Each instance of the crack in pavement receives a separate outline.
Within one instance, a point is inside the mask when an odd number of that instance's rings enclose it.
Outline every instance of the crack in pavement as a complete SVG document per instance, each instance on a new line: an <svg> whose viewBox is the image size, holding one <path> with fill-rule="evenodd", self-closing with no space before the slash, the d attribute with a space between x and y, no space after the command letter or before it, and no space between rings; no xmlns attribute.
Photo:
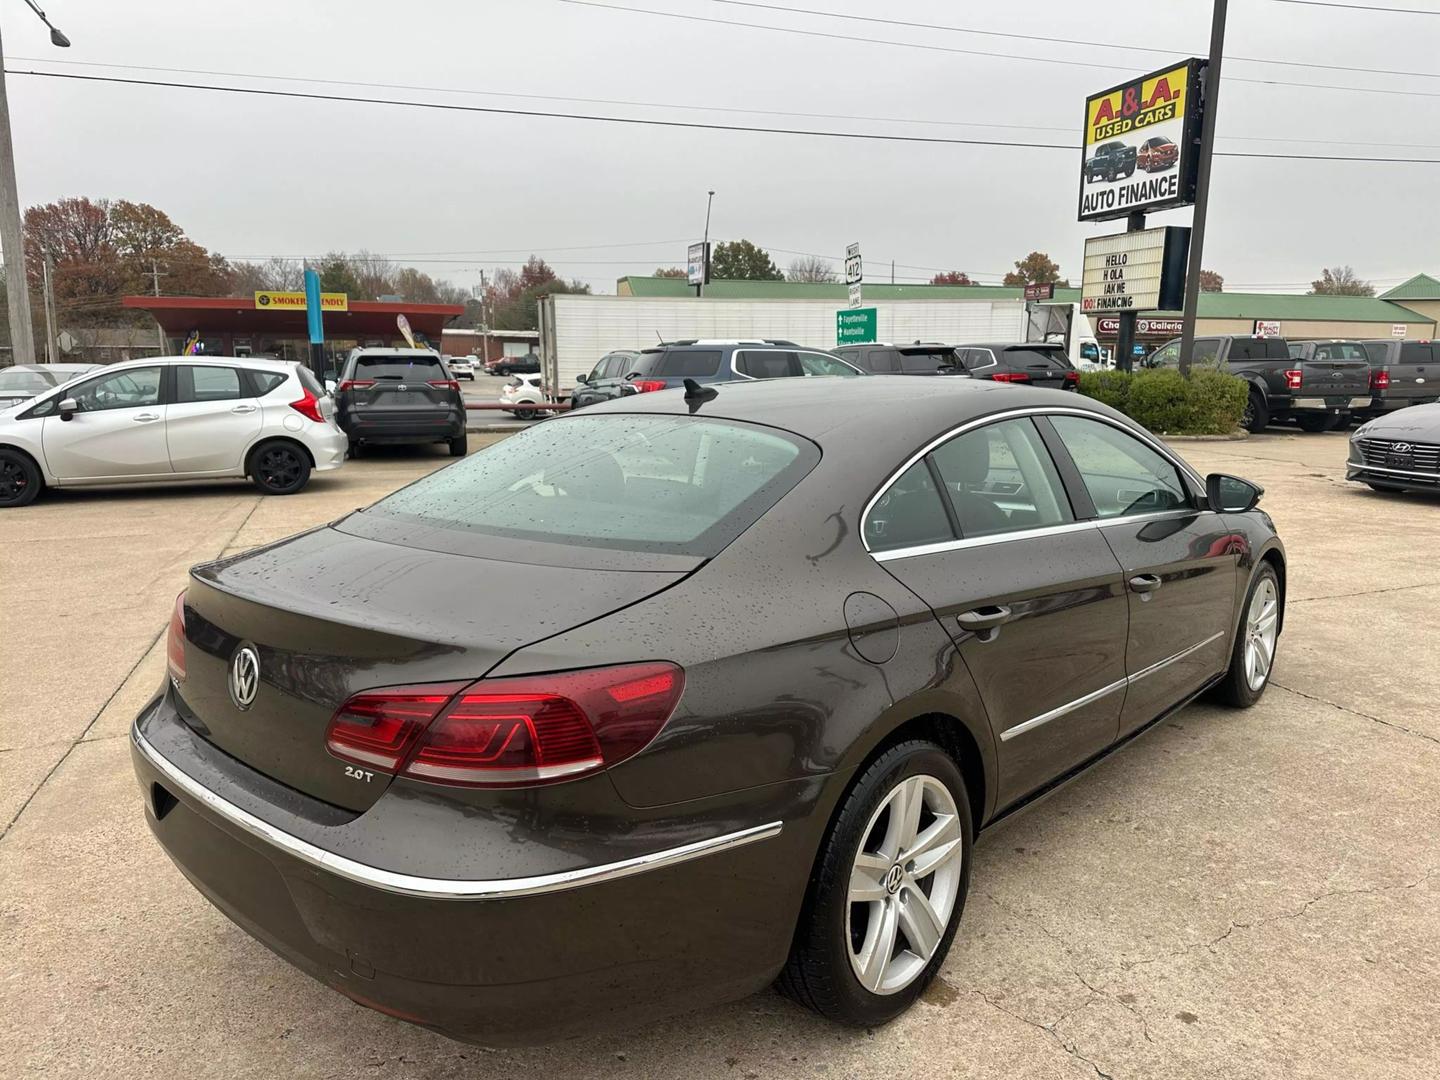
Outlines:
<svg viewBox="0 0 1440 1080"><path fill-rule="evenodd" d="M1346 593L1326 595L1287 600L1287 606L1297 604L1341 598L1348 598L1424 588L1440 586L1440 581L1425 582Z"/></svg>
<svg viewBox="0 0 1440 1080"><path fill-rule="evenodd" d="M1157 956L1121 963L1124 970L1129 972L1137 968L1166 960L1183 958L1202 948L1213 951L1217 946L1231 938L1236 930L1246 930L1301 918L1307 915L1311 907L1327 899L1340 896L1375 895L1392 892L1400 892L1418 888L1440 873L1440 866L1426 870L1417 880L1393 885L1383 885L1327 890L1302 902L1298 910L1265 917L1247 922L1237 922L1232 919L1224 932L1207 941L1193 942L1180 949Z"/></svg>
<svg viewBox="0 0 1440 1080"><path fill-rule="evenodd" d="M1272 678L1269 684L1313 702L1325 704L1339 710L1413 737L1440 745L1440 737L1408 727L1404 725L1378 717L1303 691L1281 684Z"/></svg>
<svg viewBox="0 0 1440 1080"><path fill-rule="evenodd" d="M1073 1040L1067 1041L1053 1029L1053 1023L1049 1025L1040 1023L1012 1010L1008 1009L979 989L972 989L972 993L978 996L993 1008L1011 1018L1042 1031L1072 1058L1088 1066L1102 1080L1115 1080L1114 1075L1102 1069L1096 1062L1082 1054Z"/></svg>
<svg viewBox="0 0 1440 1080"><path fill-rule="evenodd" d="M66 750L24 800L0 833L0 840L4 840L36 796L46 785L82 742L99 741L86 739L91 730L112 702L121 692L155 646L168 630L169 623L167 618L157 633L151 638L134 663L96 711L76 738L70 741ZM263 496L256 496L254 503L241 522L220 547L222 551L238 536L263 501Z"/></svg>

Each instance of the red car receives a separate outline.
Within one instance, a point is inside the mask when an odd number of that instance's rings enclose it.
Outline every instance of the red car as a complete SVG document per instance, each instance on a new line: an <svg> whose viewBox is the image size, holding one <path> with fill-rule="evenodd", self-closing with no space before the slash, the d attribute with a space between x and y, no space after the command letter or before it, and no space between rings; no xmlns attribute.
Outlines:
<svg viewBox="0 0 1440 1080"><path fill-rule="evenodd" d="M1145 141L1137 152L1137 168L1147 172L1156 172L1168 170L1178 164L1179 148L1172 140L1162 136L1156 136Z"/></svg>

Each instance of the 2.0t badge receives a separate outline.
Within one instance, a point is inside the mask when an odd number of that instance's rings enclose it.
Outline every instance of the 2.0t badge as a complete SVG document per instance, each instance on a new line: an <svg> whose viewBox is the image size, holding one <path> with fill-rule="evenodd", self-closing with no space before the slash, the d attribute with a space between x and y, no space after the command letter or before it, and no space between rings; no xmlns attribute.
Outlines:
<svg viewBox="0 0 1440 1080"><path fill-rule="evenodd" d="M233 703L242 711L248 709L253 703L258 692L259 678L259 655L253 646L244 645L232 657L229 679L229 690Z"/></svg>

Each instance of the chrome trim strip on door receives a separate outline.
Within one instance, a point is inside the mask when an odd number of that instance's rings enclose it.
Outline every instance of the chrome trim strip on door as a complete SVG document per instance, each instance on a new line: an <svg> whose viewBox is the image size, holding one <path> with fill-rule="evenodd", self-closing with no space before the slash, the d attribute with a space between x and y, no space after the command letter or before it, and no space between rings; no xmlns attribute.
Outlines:
<svg viewBox="0 0 1440 1080"><path fill-rule="evenodd" d="M1137 672L1040 715L1007 729L1001 733L1001 740L1006 741L1080 708L1122 688L1126 687L1188 656L1225 635L1223 630L1201 641L1196 643Z"/></svg>
<svg viewBox="0 0 1440 1080"><path fill-rule="evenodd" d="M864 524L874 506L904 472L937 447L972 429L1008 419L1047 415L1073 415L1107 424L1148 445L1193 481L1199 490L1204 491L1205 482L1197 472L1148 431L1131 427L1115 419L1091 410L1060 406L1035 406L1004 411L967 421L939 435L909 457L882 482L863 508L860 518L862 543L869 553L871 547L864 535ZM937 550L948 550L953 546L971 546L978 542L993 543L1025 536L1045 534L1046 528L1010 532L925 546ZM1091 527L1180 513L1202 513L1202 510L1165 511L1159 515L1142 515L1092 520L1047 528L1053 531L1076 527ZM893 552L870 553L879 561L915 554L931 553L920 549L897 549Z"/></svg>
<svg viewBox="0 0 1440 1080"><path fill-rule="evenodd" d="M1214 511L1189 509L1182 509L1107 518L1098 518L1052 526L1032 528L890 550L872 554L872 558L881 563L894 560L1038 537L1043 537L1144 521L1194 517Z"/></svg>
<svg viewBox="0 0 1440 1080"><path fill-rule="evenodd" d="M1001 741L1006 741L1097 700L1126 686L1128 680L1123 678L1108 685L1024 722L1007 729L1001 733Z"/></svg>
<svg viewBox="0 0 1440 1080"><path fill-rule="evenodd" d="M206 788L162 756L132 724L131 737L136 750L176 789L231 825L315 867L364 886L398 894L433 899L476 900L509 899L562 891L612 881L725 851L781 834L782 822L772 822L624 860L545 875L499 879L441 879L398 873L364 864L326 850L275 827Z"/></svg>

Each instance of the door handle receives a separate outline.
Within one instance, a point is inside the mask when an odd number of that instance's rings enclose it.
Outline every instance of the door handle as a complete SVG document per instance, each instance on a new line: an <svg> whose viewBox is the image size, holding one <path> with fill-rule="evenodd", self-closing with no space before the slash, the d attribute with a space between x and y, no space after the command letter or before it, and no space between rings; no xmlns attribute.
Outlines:
<svg viewBox="0 0 1440 1080"><path fill-rule="evenodd" d="M240 405L232 408L230 411L237 414L247 414L257 411L257 407L252 405Z"/></svg>
<svg viewBox="0 0 1440 1080"><path fill-rule="evenodd" d="M998 627L1010 619L1012 614L1011 607L1004 605L987 605L958 614L955 619L963 629L971 631L987 631Z"/></svg>
<svg viewBox="0 0 1440 1080"><path fill-rule="evenodd" d="M1158 575L1146 573L1131 577L1127 583L1131 591L1142 594L1150 593L1159 589L1163 583Z"/></svg>
<svg viewBox="0 0 1440 1080"><path fill-rule="evenodd" d="M156 421L161 419L160 414L142 413L134 416L132 421L145 423Z"/></svg>

